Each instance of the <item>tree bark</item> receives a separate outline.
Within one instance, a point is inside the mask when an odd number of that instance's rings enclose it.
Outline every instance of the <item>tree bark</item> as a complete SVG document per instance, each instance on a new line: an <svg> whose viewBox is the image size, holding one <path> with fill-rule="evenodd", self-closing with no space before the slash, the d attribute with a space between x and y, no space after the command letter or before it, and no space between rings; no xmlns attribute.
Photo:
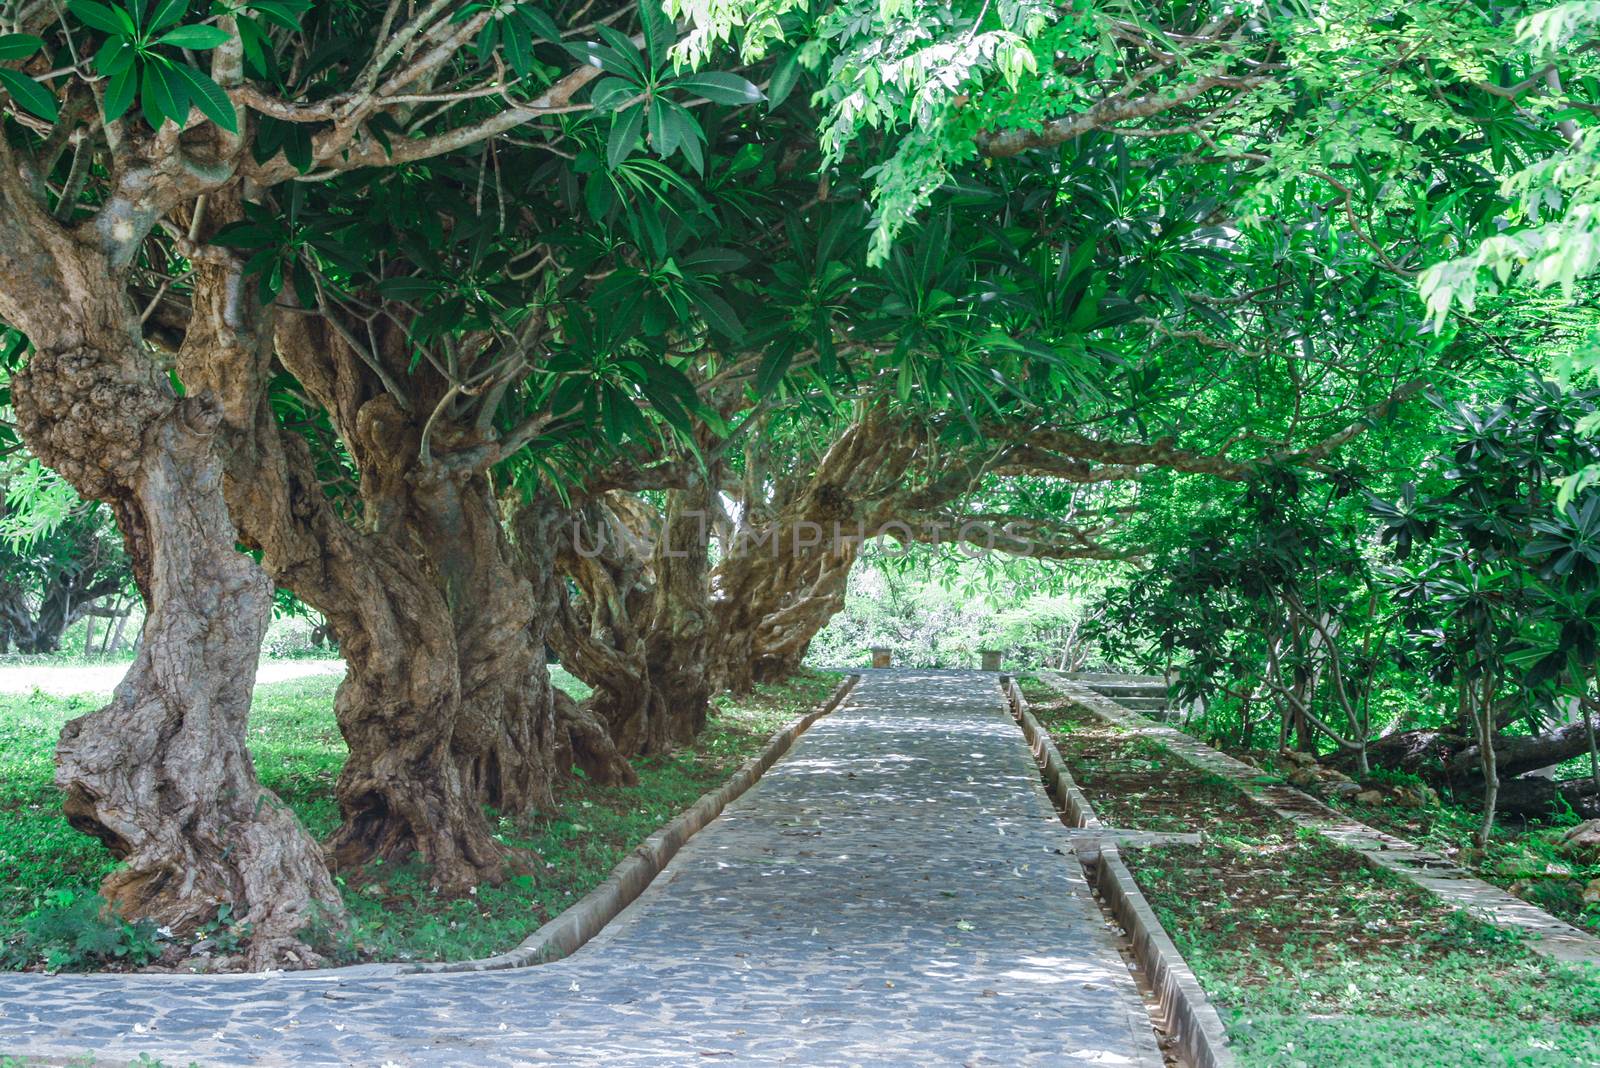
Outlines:
<svg viewBox="0 0 1600 1068"><path fill-rule="evenodd" d="M1480 784L1481 768L1478 744L1469 737L1443 731L1429 729L1396 732L1371 741L1367 754L1372 765L1420 775L1439 785L1452 785L1458 789L1475 788ZM1506 781L1587 753L1587 735L1582 721L1563 725L1538 736L1496 734L1494 745L1498 775ZM1328 758L1333 766L1354 766L1354 753L1343 753Z"/></svg>
<svg viewBox="0 0 1600 1068"><path fill-rule="evenodd" d="M650 624L645 636L646 669L652 688L660 694L661 745L668 747L690 743L705 725L712 688L709 663L711 623L709 545L713 486L698 472L687 489L667 491L667 506L653 556L654 588Z"/></svg>
<svg viewBox="0 0 1600 1068"><path fill-rule="evenodd" d="M648 509L631 495L615 493L568 508L543 495L518 510L515 526L523 570L538 591L542 616L553 621L546 638L563 665L594 691L583 702L558 703L558 715L564 726L562 756L598 782L633 782L637 778L627 758L667 747L663 702L649 672L644 634L652 601L646 545L651 519ZM578 591L576 599L568 592L568 579Z"/></svg>
<svg viewBox="0 0 1600 1068"><path fill-rule="evenodd" d="M143 348L139 316L126 297L126 270L142 230L184 194L181 182L164 191L172 199L108 204L96 225L70 230L51 217L27 170L0 139L0 317L27 335L35 353L12 383L18 430L34 455L63 475L83 496L112 505L147 612L141 651L106 708L69 722L58 746L56 781L66 794L65 810L73 825L100 838L125 863L101 887L113 909L184 929L212 919L222 903L253 930L248 958L253 967L309 959L296 936L320 912L333 925L342 923L342 905L317 848L290 810L258 783L246 742L252 683L270 608L271 584L253 560L237 552L223 492L216 434L221 414L217 396L201 388L177 397L165 373Z"/></svg>
<svg viewBox="0 0 1600 1068"><path fill-rule="evenodd" d="M1555 815L1563 804L1569 806L1582 818L1600 818L1600 788L1590 779L1578 779L1559 781L1537 776L1525 776L1502 780L1499 792L1499 811L1528 819L1548 820Z"/></svg>
<svg viewBox="0 0 1600 1068"><path fill-rule="evenodd" d="M713 661L713 684L742 694L758 683L779 680L799 668L816 633L843 608L848 575L866 538L882 533L907 503L919 507L945 499L937 492L909 487L906 478L918 447L903 425L880 409L867 409L829 444L806 477L798 481L780 474L764 475L748 459L740 527L726 540L713 578L716 645ZM762 483L777 485L777 492L762 497Z"/></svg>
<svg viewBox="0 0 1600 1068"><path fill-rule="evenodd" d="M755 684L781 680L799 668L815 635L842 609L849 572L859 553L859 543L848 536L849 527L841 521L826 518L781 525L726 552L716 571L716 644L712 669L715 684L736 693L748 693ZM812 535L820 529L823 540L811 545Z"/></svg>
<svg viewBox="0 0 1600 1068"><path fill-rule="evenodd" d="M338 511L323 491L306 441L278 427L264 397L239 407L237 444L230 452L229 498L242 538L259 549L273 578L324 614L348 665L334 708L350 753L336 789L344 822L327 845L337 867L356 867L377 858L398 862L419 855L439 889L454 894L502 878L514 853L497 841L483 811L485 804L509 813L550 805L554 718L542 639L526 587L513 572L486 476L421 466L417 421L356 367L360 360L312 317L302 316L277 324L277 351L284 364L330 415L360 472L360 524Z"/></svg>
<svg viewBox="0 0 1600 1068"><path fill-rule="evenodd" d="M461 706L451 746L470 796L505 813L553 807L553 755L555 724L552 688L544 655L548 620L540 614L531 583L520 574L486 475L430 472L416 481L421 543L433 545L456 640Z"/></svg>
<svg viewBox="0 0 1600 1068"><path fill-rule="evenodd" d="M65 630L89 613L94 601L123 589L123 580L119 577L96 577L94 569L85 569L53 577L43 591L37 611L29 611L25 591L10 585L0 594L0 625L9 631L20 652L30 654L58 652Z"/></svg>
<svg viewBox="0 0 1600 1068"><path fill-rule="evenodd" d="M104 881L102 895L121 914L189 930L213 917L224 902L252 929L249 961L256 967L307 961L296 934L319 914L340 923L343 909L317 848L290 810L258 783L246 742L252 684L271 605L271 584L257 564L236 551L214 444L219 412L207 394L174 397L156 367L126 335L117 347L40 350L12 383L19 425L31 449L87 496L113 504L148 612L141 651L107 707L68 723L58 746L56 782L66 794L65 811L72 825L101 839L125 865Z"/></svg>
<svg viewBox="0 0 1600 1068"><path fill-rule="evenodd" d="M349 752L335 789L343 822L326 845L336 869L355 869L375 859L403 863L415 855L428 866L434 886L451 894L502 876L504 854L466 783L452 747L461 701L458 650L448 606L418 564L382 539L358 539L362 559L339 559L315 604L333 623L348 670L335 699L335 714Z"/></svg>

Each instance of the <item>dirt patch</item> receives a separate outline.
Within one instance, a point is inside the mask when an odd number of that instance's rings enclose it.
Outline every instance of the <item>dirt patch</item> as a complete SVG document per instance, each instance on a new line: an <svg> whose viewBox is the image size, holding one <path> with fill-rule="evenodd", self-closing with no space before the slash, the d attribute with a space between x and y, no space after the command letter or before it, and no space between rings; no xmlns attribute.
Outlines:
<svg viewBox="0 0 1600 1068"><path fill-rule="evenodd" d="M1073 777L1105 823L1129 829L1202 832L1202 846L1170 846L1126 852L1125 857L1139 885L1175 938L1202 955L1223 954L1231 984L1276 984L1295 969L1351 960L1396 958L1444 965L1465 952L1485 958L1486 978L1495 974L1490 958L1521 969L1527 953L1510 934L1461 914L1435 895L1390 872L1373 868L1356 852L1334 844L1259 805L1230 781L1186 764L1161 743L1107 723L1072 702L1041 694L1033 699L1032 710L1051 733Z"/></svg>
<svg viewBox="0 0 1600 1068"><path fill-rule="evenodd" d="M1271 822L1284 823L1259 807L1225 779L1178 761L1165 746L1153 740L1134 736L1069 702L1042 700L1030 695L1030 707L1054 739L1074 778L1103 822L1118 828L1168 832L1195 831L1220 821L1266 829Z"/></svg>

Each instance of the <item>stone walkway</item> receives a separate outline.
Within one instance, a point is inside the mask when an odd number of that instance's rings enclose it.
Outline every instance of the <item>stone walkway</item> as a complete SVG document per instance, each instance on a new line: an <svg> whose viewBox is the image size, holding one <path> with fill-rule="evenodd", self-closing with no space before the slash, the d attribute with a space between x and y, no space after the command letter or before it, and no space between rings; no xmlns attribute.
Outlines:
<svg viewBox="0 0 1600 1068"><path fill-rule="evenodd" d="M93 1052L102 1066L148 1055L171 1065L508 1065L534 1063L634 1065L739 1064L870 1065L1161 1065L1146 1013L1071 851L1069 832L1059 822L991 674L869 671L845 705L812 727L762 781L689 842L645 893L592 942L564 961L522 970L370 979L315 973L254 977L0 975L0 1053L59 1058Z"/></svg>

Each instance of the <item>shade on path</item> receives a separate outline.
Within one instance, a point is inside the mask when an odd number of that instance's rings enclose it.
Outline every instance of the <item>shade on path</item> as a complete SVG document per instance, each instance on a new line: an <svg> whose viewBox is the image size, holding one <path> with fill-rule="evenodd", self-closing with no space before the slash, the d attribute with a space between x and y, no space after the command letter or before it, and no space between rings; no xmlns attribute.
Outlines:
<svg viewBox="0 0 1600 1068"><path fill-rule="evenodd" d="M869 671L844 705L814 725L762 780L687 844L641 897L589 944L567 960L520 970L374 979L312 972L259 976L0 976L0 1053L60 1057L92 1052L102 1064L148 1055L170 1064L508 1065L534 1063L631 1065L766 1064L1161 1065L1148 1018L991 674L961 672Z"/></svg>

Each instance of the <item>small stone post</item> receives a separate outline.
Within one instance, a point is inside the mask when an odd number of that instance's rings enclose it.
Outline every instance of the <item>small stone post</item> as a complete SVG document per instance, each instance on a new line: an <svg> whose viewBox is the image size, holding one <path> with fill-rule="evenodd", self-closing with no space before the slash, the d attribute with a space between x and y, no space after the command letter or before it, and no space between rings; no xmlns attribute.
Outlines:
<svg viewBox="0 0 1600 1068"><path fill-rule="evenodd" d="M877 668L887 668L892 666L892 650L887 647L875 646L870 649L872 660L872 667Z"/></svg>
<svg viewBox="0 0 1600 1068"><path fill-rule="evenodd" d="M979 651L981 658L981 670L986 671L997 672L1001 670L1002 664L1002 650L984 649Z"/></svg>

